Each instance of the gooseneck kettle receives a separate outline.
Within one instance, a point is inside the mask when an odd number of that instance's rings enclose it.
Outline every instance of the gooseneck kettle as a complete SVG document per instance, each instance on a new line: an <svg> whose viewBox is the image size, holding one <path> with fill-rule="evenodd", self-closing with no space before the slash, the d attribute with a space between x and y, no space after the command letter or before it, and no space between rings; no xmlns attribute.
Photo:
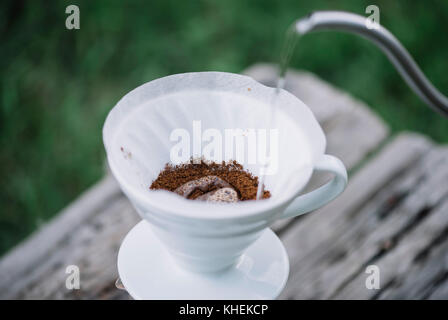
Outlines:
<svg viewBox="0 0 448 320"><path fill-rule="evenodd" d="M366 23L367 18L356 14L339 11L316 11L303 18L296 21L295 26L296 31L302 35L317 31L339 31L356 34L367 39L376 45L385 53L407 83L420 98L435 110L448 117L448 98L436 89L428 80L409 53L390 31L379 25L376 28L368 27Z"/></svg>

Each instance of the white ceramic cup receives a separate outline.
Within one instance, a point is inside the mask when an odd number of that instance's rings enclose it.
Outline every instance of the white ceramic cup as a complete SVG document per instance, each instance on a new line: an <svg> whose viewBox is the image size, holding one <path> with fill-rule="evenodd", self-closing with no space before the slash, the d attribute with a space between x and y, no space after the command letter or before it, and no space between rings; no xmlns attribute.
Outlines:
<svg viewBox="0 0 448 320"><path fill-rule="evenodd" d="M295 96L284 90L278 95L276 105L277 111L276 122L271 126L279 131L278 150L278 169L276 173L266 176L265 185L272 195L270 199L259 201L246 201L233 204L217 204L188 200L170 192L149 190L149 186L170 159L170 151L174 143L169 139L174 129L183 128L192 131L192 122L200 119L203 131L210 127L220 131L229 128L259 128L266 124L271 108L272 99L275 89L267 87L246 76L219 72L200 72L174 75L155 80L138 87L123 97L110 112L103 127L103 139L110 168L121 187L140 215L150 223L155 233L179 265L190 270L202 272L218 271L233 265L249 245L255 241L266 228L278 219L291 218L314 210L328 203L343 191L347 182L346 169L340 160L333 156L324 154L326 142L323 132L309 108ZM313 170L331 172L334 176L328 183L309 193L299 195L311 177ZM246 169L257 175L260 166L242 163Z"/></svg>

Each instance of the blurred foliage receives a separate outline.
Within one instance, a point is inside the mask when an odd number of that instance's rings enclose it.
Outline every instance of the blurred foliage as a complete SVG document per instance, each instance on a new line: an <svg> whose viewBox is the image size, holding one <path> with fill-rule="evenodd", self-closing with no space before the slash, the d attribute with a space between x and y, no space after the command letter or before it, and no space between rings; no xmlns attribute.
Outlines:
<svg viewBox="0 0 448 320"><path fill-rule="evenodd" d="M0 90L0 170L2 181L0 188L0 255L46 221L102 176L104 169L104 154L101 137L101 128L108 110L127 92L143 83L169 74L192 71L214 70L237 72L254 63L262 61L277 62L285 30L296 19L314 10L346 10L365 15L365 8L373 1L332 1L328 0L300 1L244 1L238 0L166 1L13 1L0 2L0 69L1 75ZM382 53L367 41L350 35L334 33L321 33L305 36L299 44L292 61L292 67L309 70L366 102L389 123L393 130L414 130L428 135L440 142L448 142L448 121L426 107L407 87ZM428 1L376 1L381 11L381 23L392 31L410 51L431 81L448 94L448 40L448 1ZM78 5L81 12L81 30L65 29L65 7L70 4Z"/></svg>

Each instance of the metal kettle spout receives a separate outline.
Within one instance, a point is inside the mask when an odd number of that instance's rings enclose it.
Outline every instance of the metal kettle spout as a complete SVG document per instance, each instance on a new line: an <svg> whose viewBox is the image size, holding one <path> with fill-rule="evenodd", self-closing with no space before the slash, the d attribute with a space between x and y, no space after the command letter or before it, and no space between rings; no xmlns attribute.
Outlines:
<svg viewBox="0 0 448 320"><path fill-rule="evenodd" d="M407 83L420 98L437 111L448 117L448 98L438 91L429 81L418 66L412 57L395 36L382 26L378 26L378 28L368 28L366 24L366 17L351 13L339 11L317 11L295 22L295 27L297 32L303 35L311 32L320 31L339 31L356 34L369 40L379 47L385 53Z"/></svg>

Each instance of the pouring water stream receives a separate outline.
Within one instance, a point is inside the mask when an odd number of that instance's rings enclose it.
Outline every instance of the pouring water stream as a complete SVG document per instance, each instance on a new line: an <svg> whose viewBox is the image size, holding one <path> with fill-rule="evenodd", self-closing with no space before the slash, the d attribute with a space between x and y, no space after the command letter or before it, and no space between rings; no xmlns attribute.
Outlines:
<svg viewBox="0 0 448 320"><path fill-rule="evenodd" d="M270 114L267 120L267 131L270 132L270 130L273 126L276 120L277 98L280 92L280 90L284 88L286 80L285 78L289 63L295 48L298 41L299 35L296 30L295 25L292 25L287 31L281 54L275 92L272 97L270 104ZM258 185L256 198L257 200L261 199L264 191L265 173L269 165L269 161L266 162L262 164L259 176L259 181Z"/></svg>

